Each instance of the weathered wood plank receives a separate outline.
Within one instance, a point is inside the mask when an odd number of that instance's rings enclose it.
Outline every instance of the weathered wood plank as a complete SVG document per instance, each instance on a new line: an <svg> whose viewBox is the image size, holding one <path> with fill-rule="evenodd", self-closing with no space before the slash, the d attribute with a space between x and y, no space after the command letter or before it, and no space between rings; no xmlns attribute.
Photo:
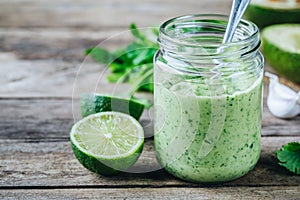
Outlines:
<svg viewBox="0 0 300 200"><path fill-rule="evenodd" d="M68 135L71 128L74 123L74 120L78 120L80 115L79 100L75 98L73 102L71 98L17 98L19 99L11 98L2 98L0 101L0 139L10 139L33 140L37 141L50 140L68 140L69 135ZM140 120L140 121L144 127L146 135L151 135L153 134L151 121L147 112L145 111ZM74 105L74 112L72 112L72 105Z"/></svg>
<svg viewBox="0 0 300 200"><path fill-rule="evenodd" d="M33 61L23 60L16 60L12 61L4 59L0 61L0 69L3 73L0 74L0 97L23 97L21 96L29 97L71 97L73 96L78 97L81 93L88 92L98 92L111 94L115 91L128 91L128 87L124 84L109 84L105 76L107 69L103 66L101 66L95 63L90 63L86 62L83 64L76 62L74 63L55 60L37 60ZM6 57L12 56L6 54Z"/></svg>
<svg viewBox="0 0 300 200"><path fill-rule="evenodd" d="M300 136L300 116L297 117L293 119L283 119L277 118L271 114L269 110L266 105L266 100L264 100L263 114L262 123L262 134L263 136L282 135L293 135Z"/></svg>
<svg viewBox="0 0 300 200"><path fill-rule="evenodd" d="M76 62L81 63L85 57L84 53L86 48L99 45L100 47L115 50L116 48L125 47L133 37L132 37L128 27L120 28L112 28L108 29L100 28L96 31L92 30L78 30L62 28L50 29L52 28L33 28L29 29L13 28L0 28L0 59L1 61L1 51L13 54L20 60L24 59L27 60L44 60L51 59L68 61L72 63ZM5 55L2 55L2 60L3 60ZM14 60L5 60L11 62Z"/></svg>
<svg viewBox="0 0 300 200"><path fill-rule="evenodd" d="M241 199L271 200L299 199L300 193L300 186L289 187L284 186L274 187L228 187L220 188L222 187L194 188L143 188L109 189L90 188L80 189L57 189L53 190L49 189L35 189L27 190L23 189L19 190L0 190L0 198L5 200L12 199L26 199L28 198L33 200L56 199L106 199L171 199L201 199L205 200L216 199L224 200Z"/></svg>
<svg viewBox="0 0 300 200"><path fill-rule="evenodd" d="M35 140L37 141L53 139L65 140L68 136L69 131L74 121L79 119L80 116L79 99L74 99L73 103L71 98L0 98L0 139L16 139ZM267 135L296 136L300 136L299 124L300 116L292 120L284 120L276 118L270 114L266 107L264 109L262 127L262 135L266 136ZM149 116L152 116L151 112L145 110L140 120L144 127L147 135L152 135L152 124ZM75 118L73 120L73 109Z"/></svg>
<svg viewBox="0 0 300 200"><path fill-rule="evenodd" d="M201 184L193 184L181 181L171 176L161 169L155 157L152 140L146 141L143 153L138 161L131 170L131 173L125 173L117 175L113 177L104 177L90 172L82 167L73 155L69 142L59 141L46 141L42 142L30 141L26 142L18 140L0 140L0 187L9 187L50 186L59 188L60 186L65 187L84 187L88 186L107 187L162 187L201 186ZM262 137L262 150L261 157L256 167L244 177L234 181L222 184L220 186L300 186L300 177L292 174L276 164L276 160L273 154L274 149L279 149L282 145L292 141L300 141L300 137Z"/></svg>
<svg viewBox="0 0 300 200"><path fill-rule="evenodd" d="M149 26L179 15L194 13L229 13L230 5L230 1L214 0L215 1L205 0L199 1L187 0L183 3L179 1L166 0L162 1L158 0L146 1L128 0L124 1L120 0L105 0L97 1L89 0L85 1L75 0L68 0L64 1L56 0L45 0L41 1L29 0L12 0L8 1L0 1L0 27L22 27L26 28L31 27L62 27L89 28L97 29L100 27L107 27L126 26L133 21L144 26Z"/></svg>

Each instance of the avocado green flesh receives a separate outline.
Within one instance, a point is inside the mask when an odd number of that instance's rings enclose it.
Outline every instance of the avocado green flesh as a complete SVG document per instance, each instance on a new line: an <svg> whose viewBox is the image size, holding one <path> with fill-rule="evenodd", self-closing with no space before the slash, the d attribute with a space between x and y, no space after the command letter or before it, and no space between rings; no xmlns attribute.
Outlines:
<svg viewBox="0 0 300 200"><path fill-rule="evenodd" d="M285 24L283 25L275 25L267 27L262 33L262 48L265 58L271 67L274 68L277 73L296 83L300 83L300 55L299 51L300 47L300 31L297 35L294 30L300 29L300 25L295 25ZM286 34L282 35L280 34L273 34L280 30L285 32ZM285 45L290 45L291 49L283 48L287 46ZM273 38L276 36L277 38Z"/></svg>
<svg viewBox="0 0 300 200"><path fill-rule="evenodd" d="M269 25L275 24L288 23L300 23L300 8L298 7L297 7L293 9L277 9L269 7L264 7L259 5L251 4L250 4L247 9L245 13L245 18L255 23L259 28L263 28Z"/></svg>

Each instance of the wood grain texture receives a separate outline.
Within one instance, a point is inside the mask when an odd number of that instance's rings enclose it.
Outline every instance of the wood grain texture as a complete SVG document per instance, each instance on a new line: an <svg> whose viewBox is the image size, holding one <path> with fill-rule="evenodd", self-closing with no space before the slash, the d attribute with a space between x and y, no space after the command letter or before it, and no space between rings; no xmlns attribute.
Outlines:
<svg viewBox="0 0 300 200"><path fill-rule="evenodd" d="M83 93L88 92L97 92L111 94L129 90L129 86L125 84L109 84L105 76L107 73L106 68L94 63L87 63L83 64L77 63L73 63L55 60L36 60L32 61L24 60L7 60L0 62L0 68L4 73L0 73L0 97L73 97L71 96L78 97Z"/></svg>
<svg viewBox="0 0 300 200"><path fill-rule="evenodd" d="M300 141L300 116L292 120L284 120L273 117L264 104L262 127L261 157L256 167L245 176L234 181L215 185L195 184L182 181L173 177L162 169L155 157L152 138L146 138L144 150L139 160L128 172L112 177L106 177L94 174L82 167L73 154L69 140L69 132L74 122L80 118L79 99L81 93L90 92L97 92L111 94L121 93L128 90L129 86L125 84L109 84L105 77L108 72L106 68L85 57L84 52L86 48L96 45L113 50L129 43L133 39L127 29L131 21L143 28L160 25L163 21L176 16L193 13L229 13L231 1L215 0L187 1L161 0L103 0L99 1L89 0L84 1L80 0L1 0L0 5L0 170L0 199L141 199L211 199L300 199L300 177L292 174L277 165L273 152L284 144L294 141ZM153 125L151 121L151 112L144 112L141 121L148 137L153 134ZM272 71L268 65L265 66L268 71ZM267 90L266 84L264 98L266 98ZM139 94L151 98L151 95Z"/></svg>
<svg viewBox="0 0 300 200"><path fill-rule="evenodd" d="M273 200L278 200L287 199L294 200L299 199L300 191L300 186L287 187L285 186L279 187L274 187L210 187L202 188L204 187L186 188L143 188L111 189L88 188L78 189L48 189L16 190L0 190L0 198L4 200L17 199L30 199L34 200L63 199L69 200L80 199L142 199L166 199L175 200L179 199L183 200L198 199L209 200L214 199L227 200L238 199Z"/></svg>
<svg viewBox="0 0 300 200"><path fill-rule="evenodd" d="M230 1L214 0L213 3L209 0L203 0L199 1L187 0L183 3L181 1L163 0L144 0L140 1L132 0L104 0L98 1L88 0L84 1L76 0L67 0L63 1L57 0L45 0L41 1L31 0L14 0L0 2L1 11L0 14L0 27L20 27L24 28L37 27L47 27L56 28L54 27L85 28L91 28L95 29L113 27L123 27L132 22L136 22L143 26L147 26L160 23L172 17L185 14L204 13L229 13L230 5Z"/></svg>
<svg viewBox="0 0 300 200"><path fill-rule="evenodd" d="M69 141L44 141L41 139L40 141L4 140L0 140L0 187L33 187L37 186L68 187L80 186L115 187L165 187L196 186L200 185L181 181L166 173L159 165L155 157L152 140L146 141L143 153L137 163L130 169L128 173L124 173L111 177L106 177L94 174L85 169L75 158L71 149ZM262 150L260 159L256 167L245 176L234 181L222 184L219 186L279 186L283 185L288 186L300 186L300 177L292 174L276 164L276 160L273 153L275 149L279 149L282 145L292 141L299 141L300 137L262 137Z"/></svg>
<svg viewBox="0 0 300 200"><path fill-rule="evenodd" d="M76 122L80 117L79 99L63 98L52 98L47 97L43 98L0 98L0 139L22 139L37 140L46 139L44 140L54 139L65 140L68 136L69 131L74 123L74 119ZM298 117L292 120L285 120L276 118L270 114L266 107L264 109L262 125L262 136L296 136L300 137L299 121L300 117ZM153 110L145 110L140 121L145 129L146 135L153 135L153 124L151 118Z"/></svg>
<svg viewBox="0 0 300 200"><path fill-rule="evenodd" d="M78 63L83 62L85 57L84 53L86 48L99 45L101 47L113 50L127 45L129 41L133 38L129 31L129 23L128 27L120 28L113 28L102 30L88 30L61 28L32 28L28 29L16 28L0 28L0 52L8 52L15 55L19 60L45 60L50 59L67 61L71 63ZM3 60L5 55L1 56ZM142 29L146 30L149 28L144 28Z"/></svg>

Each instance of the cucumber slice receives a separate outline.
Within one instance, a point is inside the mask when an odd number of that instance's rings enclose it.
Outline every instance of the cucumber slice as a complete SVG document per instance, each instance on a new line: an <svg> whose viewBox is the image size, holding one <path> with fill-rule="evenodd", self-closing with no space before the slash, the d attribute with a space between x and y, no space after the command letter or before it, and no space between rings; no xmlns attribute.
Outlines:
<svg viewBox="0 0 300 200"><path fill-rule="evenodd" d="M300 24L282 24L278 25L274 25L266 27L262 32L262 50L266 59L270 66L274 68L277 73L284 76L288 79L297 83L300 83Z"/></svg>
<svg viewBox="0 0 300 200"><path fill-rule="evenodd" d="M298 0L252 0L245 13L245 18L255 23L259 28L263 28L269 25L275 24L288 23L300 23L300 1Z"/></svg>

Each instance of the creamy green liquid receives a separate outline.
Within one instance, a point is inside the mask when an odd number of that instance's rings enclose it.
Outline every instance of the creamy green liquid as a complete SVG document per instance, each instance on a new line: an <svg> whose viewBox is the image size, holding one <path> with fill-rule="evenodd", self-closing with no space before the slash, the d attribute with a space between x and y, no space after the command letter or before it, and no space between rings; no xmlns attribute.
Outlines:
<svg viewBox="0 0 300 200"><path fill-rule="evenodd" d="M185 180L197 182L219 182L232 180L242 176L254 167L259 158L260 152L261 108L261 103L262 87L261 78L250 87L244 90L232 93L232 95L225 94L219 96L198 94L193 89L193 94L187 92L192 88L183 82L168 88L161 84L155 84L155 130L154 140L157 157L160 162L167 171L177 177Z"/></svg>

